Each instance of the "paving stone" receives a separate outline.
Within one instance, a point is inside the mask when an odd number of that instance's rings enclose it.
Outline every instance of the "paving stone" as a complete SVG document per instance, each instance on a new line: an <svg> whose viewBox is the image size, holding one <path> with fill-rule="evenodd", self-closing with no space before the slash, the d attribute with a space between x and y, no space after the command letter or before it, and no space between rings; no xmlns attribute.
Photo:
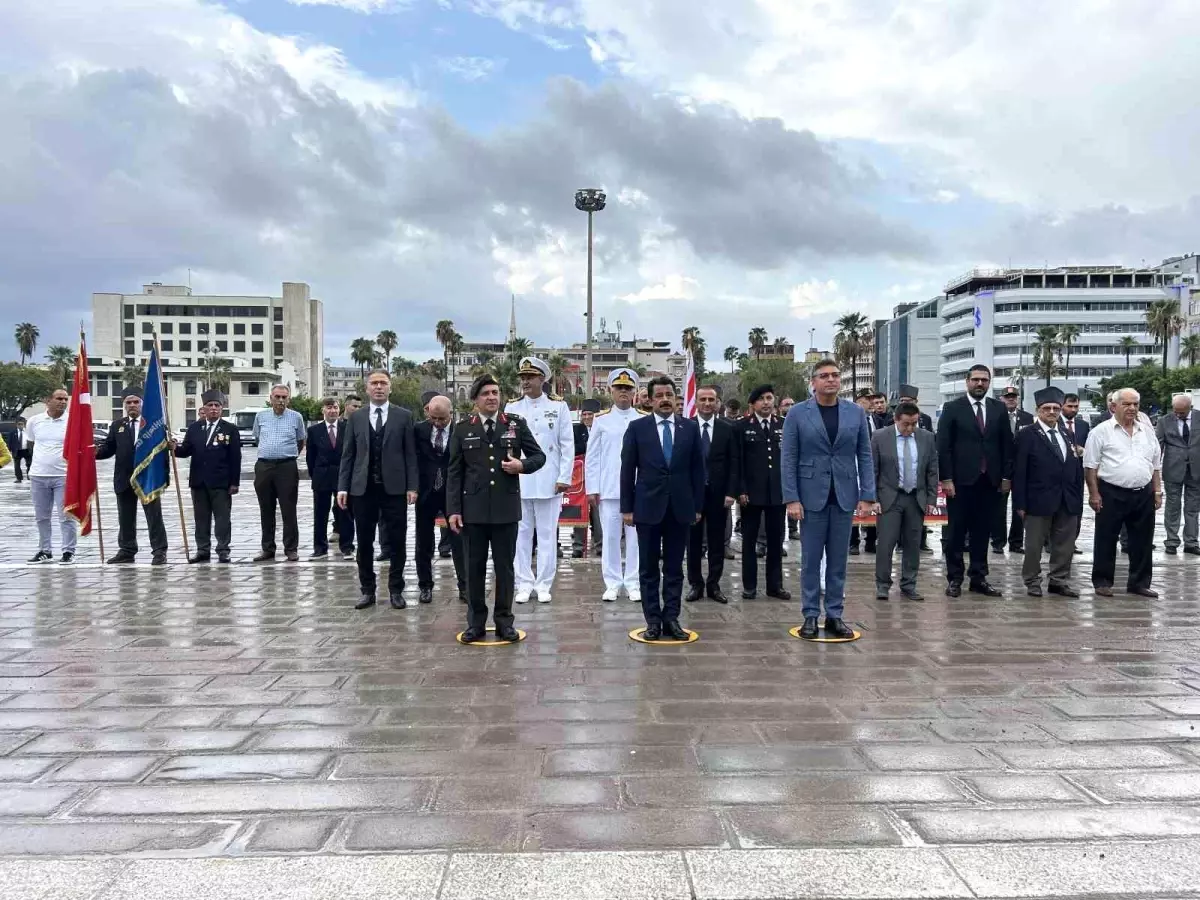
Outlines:
<svg viewBox="0 0 1200 900"><path fill-rule="evenodd" d="M943 771L989 769L999 768L1002 764L976 748L960 746L928 746L914 747L906 745L891 745L877 744L864 746L861 751L872 765L884 770L915 771Z"/></svg>
<svg viewBox="0 0 1200 900"><path fill-rule="evenodd" d="M1163 711L1148 700L1129 698L1104 698L1102 699L1054 699L1047 701L1052 707L1073 718L1126 718L1141 717L1160 718ZM1200 704L1196 709L1200 713Z"/></svg>
<svg viewBox="0 0 1200 900"><path fill-rule="evenodd" d="M17 694L0 703L0 709L6 710L15 709L49 710L56 709L74 709L84 705L96 697L95 693L87 693L72 694L66 693L28 692L21 694Z"/></svg>
<svg viewBox="0 0 1200 900"><path fill-rule="evenodd" d="M0 884L4 884L4 893L8 900L91 900L120 874L126 864L115 861L67 861L0 859ZM9 827L0 826L0 836Z"/></svg>
<svg viewBox="0 0 1200 900"><path fill-rule="evenodd" d="M49 780L57 782L96 782L100 781L129 782L137 781L154 767L161 758L151 755L137 755L123 757L107 756L73 759L52 775Z"/></svg>
<svg viewBox="0 0 1200 900"><path fill-rule="evenodd" d="M1069 684L1072 689L1087 697L1132 697L1188 695L1193 693L1179 682L1168 681L1134 680L1105 682L1101 681L1073 682Z"/></svg>
<svg viewBox="0 0 1200 900"><path fill-rule="evenodd" d="M1062 780L1053 776L1023 773L1019 774L973 775L964 777L963 781L976 793L989 801L1003 803L1028 802L1082 802L1086 799Z"/></svg>
<svg viewBox="0 0 1200 900"><path fill-rule="evenodd" d="M788 900L806 898L878 898L882 900L899 900L903 898L963 898L972 896L969 890L937 851L915 848L864 848L840 850L775 850L718 852L689 850L685 855L696 900Z"/></svg>
<svg viewBox="0 0 1200 900"><path fill-rule="evenodd" d="M491 854L457 854L451 857L440 900L614 900L689 900L691 895L682 857L677 853L626 853L593 854L530 854L518 856Z"/></svg>
<svg viewBox="0 0 1200 900"><path fill-rule="evenodd" d="M305 782L165 785L149 787L104 787L92 794L77 811L78 815L96 816L296 812L313 811L395 809L420 809L433 787L429 782L391 780L387 781Z"/></svg>
<svg viewBox="0 0 1200 900"><path fill-rule="evenodd" d="M599 809L616 807L619 796L617 782L612 778L530 778L523 776L501 775L488 775L467 778L459 777L448 779L440 785L434 803L436 809L443 811L567 807L581 806Z"/></svg>
<svg viewBox="0 0 1200 900"><path fill-rule="evenodd" d="M1032 747L999 746L994 749L995 753L1010 765L1020 769L1131 769L1181 766L1186 764L1183 759L1164 748L1156 746L1132 746L1118 745L1105 747L1078 746Z"/></svg>
<svg viewBox="0 0 1200 900"><path fill-rule="evenodd" d="M510 773L537 773L541 767L541 755L537 753L515 754L506 750L474 750L458 751L413 750L346 754L338 758L333 774L333 778L370 778L390 776L467 775L489 772L497 774Z"/></svg>
<svg viewBox="0 0 1200 900"><path fill-rule="evenodd" d="M1147 772L1089 773L1076 776L1076 780L1089 790L1104 798L1114 801L1200 800L1200 771L1193 770L1185 772Z"/></svg>
<svg viewBox="0 0 1200 900"><path fill-rule="evenodd" d="M127 753L143 751L182 751L231 750L246 740L252 734L247 731L141 731L90 733L75 733L69 732L44 735L21 747L18 752L23 755L97 753Z"/></svg>
<svg viewBox="0 0 1200 900"><path fill-rule="evenodd" d="M743 849L798 847L802 846L827 847L838 845L899 845L902 839L885 812L861 808L809 807L759 809L733 808L725 813Z"/></svg>
<svg viewBox="0 0 1200 900"><path fill-rule="evenodd" d="M151 777L150 781L203 781L232 780L265 781L316 778L331 756L322 753L258 754L189 755L173 757L163 764Z"/></svg>
<svg viewBox="0 0 1200 900"><path fill-rule="evenodd" d="M338 824L339 819L327 817L293 817L285 819L267 819L257 825L247 841L247 849L252 852L279 852L284 853L315 852L323 847Z"/></svg>
<svg viewBox="0 0 1200 900"><path fill-rule="evenodd" d="M0 824L0 855L49 856L73 856L87 854L159 853L220 853L239 826L235 823L222 822L164 823L96 822L58 821L54 822L31 822L18 825ZM5 862L0 859L0 873Z"/></svg>
<svg viewBox="0 0 1200 900"><path fill-rule="evenodd" d="M79 794L78 787L21 786L4 785L0 787L0 816L49 816Z"/></svg>
<svg viewBox="0 0 1200 900"><path fill-rule="evenodd" d="M543 773L550 776L567 775L618 774L636 773L655 774L666 772L695 772L699 769L696 756L690 749L684 748L650 746L634 748L582 748L555 750L547 753Z"/></svg>
<svg viewBox="0 0 1200 900"><path fill-rule="evenodd" d="M351 822L345 842L346 849L360 851L459 850L520 851L524 816L518 813L469 812L460 814L415 813L410 815L363 816Z"/></svg>
<svg viewBox="0 0 1200 900"><path fill-rule="evenodd" d="M1200 697L1157 697L1150 701L1154 706L1176 715L1200 717Z"/></svg>
<svg viewBox="0 0 1200 900"><path fill-rule="evenodd" d="M802 746L798 747L779 746L765 747L748 746L744 747L700 747L695 751L701 768L711 773L768 772L806 772L824 770L839 771L865 769L866 765L862 757L851 748Z"/></svg>
<svg viewBox="0 0 1200 900"><path fill-rule="evenodd" d="M0 759L0 782L29 782L59 763L59 759L17 758Z"/></svg>
<svg viewBox="0 0 1200 900"><path fill-rule="evenodd" d="M661 806L720 804L785 804L792 805L828 803L926 803L963 801L964 795L946 778L938 776L857 774L846 775L827 774L789 777L775 776L631 777L624 779L626 790L632 802L638 805Z"/></svg>
<svg viewBox="0 0 1200 900"><path fill-rule="evenodd" d="M1035 724L1017 722L999 723L988 721L967 722L957 721L933 722L929 726L934 733L950 741L963 742L1001 742L1016 743L1048 740L1048 734Z"/></svg>
<svg viewBox="0 0 1200 900"><path fill-rule="evenodd" d="M407 727L346 729L342 728L299 728L267 732L255 742L254 749L264 751L323 749L347 751L402 747L455 750L463 748L470 736L462 728L423 726Z"/></svg>
<svg viewBox="0 0 1200 900"><path fill-rule="evenodd" d="M660 810L584 811L538 812L527 817L526 849L559 850L612 850L631 847L648 849L694 847L728 847L728 841L718 818L714 812L702 809L664 809Z"/></svg>
<svg viewBox="0 0 1200 900"><path fill-rule="evenodd" d="M1011 809L985 810L915 809L904 814L922 837L934 843L987 843L1005 841L1074 840L1079 841L1116 838L1155 838L1200 835L1200 809L1184 807L1168 808L1143 805L1135 808L1101 807L1058 809Z"/></svg>
<svg viewBox="0 0 1200 900"><path fill-rule="evenodd" d="M1090 742L1192 739L1200 735L1195 724L1184 720L1171 720L1165 721L1145 719L1132 721L1097 720L1091 721L1051 722L1042 723L1042 728L1058 740L1069 742Z"/></svg>

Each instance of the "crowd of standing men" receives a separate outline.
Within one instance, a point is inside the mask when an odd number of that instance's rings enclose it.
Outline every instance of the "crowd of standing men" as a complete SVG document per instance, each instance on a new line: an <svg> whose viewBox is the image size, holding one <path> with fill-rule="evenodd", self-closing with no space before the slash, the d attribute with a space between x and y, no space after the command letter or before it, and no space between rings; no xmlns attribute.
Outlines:
<svg viewBox="0 0 1200 900"><path fill-rule="evenodd" d="M786 535L799 529L804 637L824 634L840 638L853 634L843 620L847 559L859 550L858 519L875 560L876 598L891 596L894 550L900 549L900 595L921 602L917 582L922 552L928 553L926 518L947 513L943 539L948 597L1003 595L989 580L989 551L1023 553L1022 577L1028 596L1043 596L1042 557L1049 550L1048 593L1077 598L1071 577L1085 493L1097 516L1091 579L1097 596L1113 596L1117 543L1130 555L1126 592L1152 598L1152 526L1166 494L1166 552L1200 555L1200 446L1190 400L1181 395L1155 428L1141 412L1135 390L1114 391L1104 420L1094 427L1077 418L1079 399L1050 386L1035 393L1036 417L1021 410L1015 388L992 397L990 370L979 364L969 370L966 395L944 405L936 432L909 385L891 415L882 395L867 392L854 403L840 399L841 369L830 359L813 366L810 398L797 404L761 384L749 392L745 416L712 385L697 390L695 418L682 417L676 387L668 377L653 378L640 395L638 374L627 368L610 373L611 408L587 401L576 424L567 405L547 392L548 364L528 356L519 365L522 398L503 405L495 379L484 375L471 386L472 414L456 423L448 397L426 394L423 420L390 401L390 376L377 370L366 378L366 399L324 400L321 421L307 425L279 384L253 424L258 449L253 482L260 509L260 564L276 559L276 513L282 518L282 550L287 561L299 559L299 455L304 453L314 501L312 560L329 556L330 515L339 554L357 560L360 610L377 604L376 561L389 561L387 592L391 607L404 609L408 508L414 505L419 602L431 603L437 528L445 528L443 552L453 558L458 597L469 605L465 642L483 639L488 614L484 586L489 552L495 569L494 625L500 640L515 640L512 604L551 601L557 567L560 514L580 456L593 534L599 541L606 603L624 595L643 606L647 640L688 638L679 621L686 580L688 601L730 602L721 585L734 510L740 512L742 598L756 598L761 553L767 597L789 600L781 567ZM201 415L170 448L186 459L197 543L189 563L230 562L232 500L241 486L241 442L238 429L222 418L225 397L213 390L202 395ZM39 531L38 563L50 561L53 512L61 509L67 392L60 390L11 439L18 481L26 464ZM96 448L96 459L113 458L119 528L115 564L131 563L139 552L136 516L142 506L154 565L166 563L167 541L159 498L139 498L131 487L135 445L142 426L140 391L127 389L123 413ZM63 519L61 563L75 559L74 527ZM575 555L582 555L583 529L576 531Z"/></svg>

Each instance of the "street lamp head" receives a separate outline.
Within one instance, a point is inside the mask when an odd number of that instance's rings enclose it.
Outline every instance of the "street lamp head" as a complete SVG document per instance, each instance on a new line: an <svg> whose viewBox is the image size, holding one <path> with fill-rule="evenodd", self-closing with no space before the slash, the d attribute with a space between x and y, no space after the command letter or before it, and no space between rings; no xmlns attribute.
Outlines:
<svg viewBox="0 0 1200 900"><path fill-rule="evenodd" d="M606 204L606 196L605 192L599 189L592 188L577 190L575 197L575 205L578 210L591 213L600 211L604 209Z"/></svg>

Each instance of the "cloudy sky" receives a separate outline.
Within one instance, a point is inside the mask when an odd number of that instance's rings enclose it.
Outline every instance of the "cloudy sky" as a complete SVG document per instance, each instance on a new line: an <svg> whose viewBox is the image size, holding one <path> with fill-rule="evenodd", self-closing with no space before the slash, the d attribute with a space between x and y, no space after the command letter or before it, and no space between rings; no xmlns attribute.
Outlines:
<svg viewBox="0 0 1200 900"><path fill-rule="evenodd" d="M698 325L718 351L759 325L802 344L828 345L833 317L855 309L880 318L899 302L934 297L948 279L974 265L1137 262L1200 249L1200 192L1197 177L1200 4L1193 0L453 0L15 0L0 4L0 306L8 359L13 322L35 321L45 344L68 343L95 290L137 292L146 281L185 283L189 267L196 292L276 294L282 281L307 281L325 302L326 354L345 361L350 339L391 327L414 359L438 355L433 323L448 316L468 339L504 339L510 293L516 293L520 331L539 344L566 345L584 337L585 217L572 206L577 187L602 186L610 204L597 218L596 313L631 335L677 340L683 326Z"/></svg>

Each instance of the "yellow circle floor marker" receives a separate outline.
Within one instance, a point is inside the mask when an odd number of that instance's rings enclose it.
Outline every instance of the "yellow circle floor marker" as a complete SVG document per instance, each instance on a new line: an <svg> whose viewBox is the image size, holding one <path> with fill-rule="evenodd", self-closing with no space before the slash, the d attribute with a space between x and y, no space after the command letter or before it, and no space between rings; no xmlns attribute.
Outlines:
<svg viewBox="0 0 1200 900"><path fill-rule="evenodd" d="M657 645L680 646L687 644L693 643L699 640L699 633L688 629L684 629L688 635L687 641L680 641L667 638L661 638L655 641L646 640L643 635L646 629L644 626L630 631L629 636L633 641L650 645Z"/></svg>
<svg viewBox="0 0 1200 900"><path fill-rule="evenodd" d="M481 646L486 647L507 646L517 642L492 639L487 639L466 644L463 640L464 631L457 634L456 639L459 643L465 644L469 646ZM518 642L524 640L527 635L526 631L520 629L516 629L518 636ZM496 628L489 626L485 630L490 633L494 633Z"/></svg>
<svg viewBox="0 0 1200 900"><path fill-rule="evenodd" d="M797 626L790 629L788 633L792 636L806 641L818 643L846 643L856 641L862 637L862 632L854 629L852 637L842 638L824 636L823 629L819 630L818 636L811 638L802 638L800 634L801 626Z"/></svg>

